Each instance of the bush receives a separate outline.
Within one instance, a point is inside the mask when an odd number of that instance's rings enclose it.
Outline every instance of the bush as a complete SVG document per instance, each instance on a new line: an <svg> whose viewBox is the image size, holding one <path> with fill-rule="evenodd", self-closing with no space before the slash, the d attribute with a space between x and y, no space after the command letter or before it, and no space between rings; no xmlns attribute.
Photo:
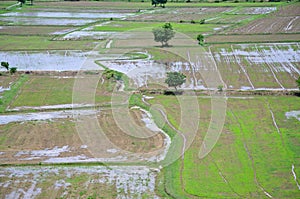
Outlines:
<svg viewBox="0 0 300 199"><path fill-rule="evenodd" d="M191 20L191 23L193 24L197 23L193 20Z"/></svg>

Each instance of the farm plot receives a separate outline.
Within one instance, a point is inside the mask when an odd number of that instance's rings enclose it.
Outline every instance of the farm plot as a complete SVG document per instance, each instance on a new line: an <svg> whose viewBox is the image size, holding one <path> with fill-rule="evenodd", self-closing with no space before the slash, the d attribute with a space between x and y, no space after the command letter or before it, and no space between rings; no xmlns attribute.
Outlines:
<svg viewBox="0 0 300 199"><path fill-rule="evenodd" d="M9 105L8 109L13 110L35 110L54 109L73 108L86 106L83 104L72 104L72 95L74 84L77 78L73 75L61 73L56 73L52 72L53 76L45 75L30 75L28 81L21 87L19 92L17 96L13 99ZM93 78L95 77L99 78L99 83L95 92L95 103L104 105L109 103L111 99L111 93L116 86L116 82L105 80L101 77L101 73L90 76ZM88 78L87 74L84 78ZM8 88L3 86L4 89Z"/></svg>
<svg viewBox="0 0 300 199"><path fill-rule="evenodd" d="M65 18L61 19L57 18L35 18L15 17L2 17L1 16L0 21L4 22L9 25L43 25L62 26L80 26L91 23L95 22L97 20L89 19L72 19L74 18L69 19Z"/></svg>
<svg viewBox="0 0 300 199"><path fill-rule="evenodd" d="M240 23L244 21L253 20L254 18L254 16L250 15L239 15L227 14L223 14L223 15L211 17L206 20L205 19L206 23L223 24L233 24Z"/></svg>
<svg viewBox="0 0 300 199"><path fill-rule="evenodd" d="M231 45L231 46L226 45L222 46L214 46L212 51L218 67L225 81L229 88L242 89L271 89L275 88L280 89L292 89L296 87L295 80L300 75L299 66L299 51L297 42L292 44L262 44L258 45L250 44Z"/></svg>
<svg viewBox="0 0 300 199"><path fill-rule="evenodd" d="M134 16L127 18L127 20L142 21L153 21L158 22L156 21L167 22L189 22L192 20L196 22L198 21L198 22L202 19L207 19L211 17L216 15L216 13L222 13L230 11L233 8L225 7L203 7L199 8L170 8L162 9L151 11L147 11L139 15Z"/></svg>
<svg viewBox="0 0 300 199"><path fill-rule="evenodd" d="M279 7L277 12L272 13L272 15L279 16L295 16L299 15L300 11L300 7L299 6L300 4L298 2L290 5L281 6Z"/></svg>
<svg viewBox="0 0 300 199"><path fill-rule="evenodd" d="M275 17L256 19L258 20L253 21L246 25L236 29L228 31L227 33L232 34L248 34L269 33L296 33L300 32L300 17L298 16L290 16L286 17Z"/></svg>
<svg viewBox="0 0 300 199"><path fill-rule="evenodd" d="M180 87L183 89L206 89L207 86L203 78L202 73L203 72L214 67L215 67L212 57L206 53L203 54L199 53L199 56L203 56L202 64L192 64L187 60L171 52L165 51L160 51L154 48L152 49L148 49L150 54L156 54L154 58L155 60L159 60L163 59L163 54L168 55L169 60L172 56L172 61L168 63L164 64L152 60L124 61L100 61L101 65L117 71L121 72L125 74L130 78L134 88L144 87L148 87L148 85L155 85L161 87L168 87L164 82L166 77L166 73L172 71L183 72L186 76L186 82ZM157 55L157 52L160 52L160 55ZM212 64L212 66L209 65Z"/></svg>
<svg viewBox="0 0 300 199"><path fill-rule="evenodd" d="M17 67L19 71L77 71L84 67L86 69L94 70L101 69L98 65L94 64L92 61L88 61L94 57L88 53L80 51L43 51L45 52L37 51L16 51L12 52L8 51L0 51L0 59L9 62L12 66Z"/></svg>
<svg viewBox="0 0 300 199"><path fill-rule="evenodd" d="M208 127L210 120L210 99L207 99L199 97L199 108L201 112L199 125L199 131L192 145L187 151L184 156L184 160L179 160L167 167L163 170L165 183L164 188L171 195L182 198L195 196L199 197L220 198L235 198L239 197L246 198L250 197L261 198L267 197L282 198L292 198L296 197L299 191L293 175L292 170L296 169L295 173L299 172L299 135L297 135L297 128L299 121L295 118L287 119L286 114L292 110L299 110L299 99L295 97L239 98L229 98L227 102L227 112L225 124L220 138L209 155L202 159L198 157L199 150ZM174 125L178 125L180 114L173 114L174 110L181 109L175 97L164 96L166 97L156 97L148 102L152 104L159 104L163 105L170 119ZM172 180L168 179L172 176Z"/></svg>
<svg viewBox="0 0 300 199"><path fill-rule="evenodd" d="M155 191L156 176L159 171L159 169L140 166L69 166L48 166L35 168L27 166L29 167L9 167L1 168L0 175L1 175L0 192L0 197L3 198L50 198L157 198ZM85 187L83 191L82 187Z"/></svg>
<svg viewBox="0 0 300 199"><path fill-rule="evenodd" d="M205 37L205 42L208 43L212 44L221 43L252 43L271 42L293 42L297 41L298 43L300 36L300 34L256 34L258 35L252 34L243 34L237 35L217 34L215 35L211 35L206 38Z"/></svg>
<svg viewBox="0 0 300 199"><path fill-rule="evenodd" d="M101 109L101 111L84 109L78 110L50 111L45 112L23 113L4 115L0 115L0 134L1 138L0 149L1 152L0 159L1 164L28 163L36 163L40 162L47 163L63 163L86 162L105 162L144 161L157 162L163 159L170 144L167 139L167 135L162 133L159 129L153 122L150 116L142 110L136 109L130 110L129 116L139 127L142 131L135 136L130 135L119 126L121 121L116 121L111 109ZM78 131L81 120L75 116L80 114L80 118L97 116L96 120L99 124L97 131L97 135L93 135L88 132L84 132ZM89 141L91 139L98 142L96 145ZM91 137L85 140L86 133ZM142 135L147 137L141 138Z"/></svg>
<svg viewBox="0 0 300 199"><path fill-rule="evenodd" d="M49 27L43 26L0 26L0 34L11 35L53 35L57 35L74 30L74 28L68 27L57 27L53 26Z"/></svg>
<svg viewBox="0 0 300 199"><path fill-rule="evenodd" d="M70 18L74 19L78 18L83 19L101 19L101 18L105 19L114 18L121 19L131 15L133 14L125 13L110 13L112 12L106 13L95 13L75 12L77 13L71 12L41 12L37 11L35 12L13 12L2 14L0 16L7 17L28 17L33 18L31 17L44 18Z"/></svg>
<svg viewBox="0 0 300 199"><path fill-rule="evenodd" d="M251 15L268 14L271 13L277 10L277 8L275 7L245 7L238 9L231 12L229 13L236 14L244 14L242 15L246 14Z"/></svg>
<svg viewBox="0 0 300 199"><path fill-rule="evenodd" d="M116 21L108 23L102 24L98 26L94 26L94 31L109 32L121 32L130 31L134 32L143 31L147 31L152 34L151 32L152 28L160 27L164 24L161 22L133 22L135 23L128 21ZM196 38L196 36L200 33L211 33L217 31L218 29L222 29L222 25L218 24L205 24L175 23L171 23L174 30L177 31L182 34L185 34L191 37Z"/></svg>

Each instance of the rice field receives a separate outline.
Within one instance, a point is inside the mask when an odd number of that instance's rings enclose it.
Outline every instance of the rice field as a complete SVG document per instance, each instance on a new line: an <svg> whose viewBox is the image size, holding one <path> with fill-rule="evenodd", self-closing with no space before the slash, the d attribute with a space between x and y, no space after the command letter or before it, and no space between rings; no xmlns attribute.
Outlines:
<svg viewBox="0 0 300 199"><path fill-rule="evenodd" d="M149 1L42 1L36 0L33 5L13 6L14 1L0 1L0 60L8 62L10 67L17 67L17 73L10 73L4 67L0 68L0 198L211 198L299 198L300 153L299 136L300 108L298 87L296 82L300 74L299 21L299 2L194 2L168 2L165 8L153 7ZM160 42L155 42L151 29L159 27L169 21L176 32L168 47L162 47ZM165 83L168 72L180 72L186 76L186 81L176 90ZM196 39L199 34L205 35L201 46Z"/></svg>

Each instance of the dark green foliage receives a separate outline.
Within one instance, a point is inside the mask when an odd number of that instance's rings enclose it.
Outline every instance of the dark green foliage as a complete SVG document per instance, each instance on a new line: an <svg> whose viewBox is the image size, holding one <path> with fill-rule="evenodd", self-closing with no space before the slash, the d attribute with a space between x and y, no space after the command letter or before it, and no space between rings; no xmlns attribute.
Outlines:
<svg viewBox="0 0 300 199"><path fill-rule="evenodd" d="M175 87L176 91L177 90L177 86L179 86L183 84L186 80L186 76L184 74L177 72L168 72L167 75L167 80L166 78L165 83L167 83L169 87Z"/></svg>
<svg viewBox="0 0 300 199"><path fill-rule="evenodd" d="M1 66L4 67L8 72L9 68L9 63L7 62L1 62Z"/></svg>
<svg viewBox="0 0 300 199"><path fill-rule="evenodd" d="M300 91L300 75L299 77L296 81L297 85Z"/></svg>
<svg viewBox="0 0 300 199"><path fill-rule="evenodd" d="M20 6L22 6L22 4L25 4L26 0L16 0L21 3Z"/></svg>
<svg viewBox="0 0 300 199"><path fill-rule="evenodd" d="M197 37L197 38L199 45L203 45L204 43L204 36L201 34L200 33Z"/></svg>
<svg viewBox="0 0 300 199"><path fill-rule="evenodd" d="M17 68L15 67L11 67L10 69L10 73L13 74L17 72Z"/></svg>
<svg viewBox="0 0 300 199"><path fill-rule="evenodd" d="M169 23L165 23L162 27L158 28L154 28L152 31L154 35L154 40L157 42L161 42L162 46L168 46L168 41L174 37L175 35L175 31L173 29L171 24Z"/></svg>
<svg viewBox="0 0 300 199"><path fill-rule="evenodd" d="M105 69L104 73L103 71L103 76L107 79L121 80L123 75L121 72L116 71L109 69Z"/></svg>
<svg viewBox="0 0 300 199"><path fill-rule="evenodd" d="M166 3L167 3L167 0L151 0L152 5L154 5L156 7L158 5L164 8Z"/></svg>

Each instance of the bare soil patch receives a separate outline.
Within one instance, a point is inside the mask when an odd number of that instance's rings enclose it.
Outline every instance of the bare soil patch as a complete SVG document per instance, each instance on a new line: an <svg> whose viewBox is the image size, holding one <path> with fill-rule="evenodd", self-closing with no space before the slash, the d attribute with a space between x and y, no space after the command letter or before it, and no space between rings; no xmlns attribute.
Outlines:
<svg viewBox="0 0 300 199"><path fill-rule="evenodd" d="M245 26L238 28L228 32L228 33L233 34L248 34L269 33L299 33L300 31L300 17L298 16L291 16L287 17L280 17L264 18L256 20L251 22Z"/></svg>
<svg viewBox="0 0 300 199"><path fill-rule="evenodd" d="M40 35L59 34L59 32L61 32L70 31L71 27L60 27L50 26L52 27L46 26L1 26L0 29L0 34L17 35Z"/></svg>

